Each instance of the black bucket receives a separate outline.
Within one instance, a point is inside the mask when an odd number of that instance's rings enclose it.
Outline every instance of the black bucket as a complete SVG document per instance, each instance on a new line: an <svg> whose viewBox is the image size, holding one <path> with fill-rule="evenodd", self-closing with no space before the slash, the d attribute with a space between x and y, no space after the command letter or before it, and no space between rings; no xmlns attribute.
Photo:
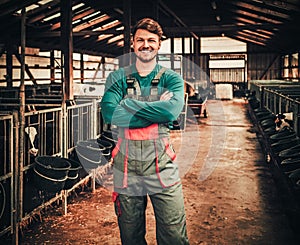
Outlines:
<svg viewBox="0 0 300 245"><path fill-rule="evenodd" d="M297 169L291 172L291 174L290 172L288 176L294 188L295 187L297 189L299 189L300 187L300 168L298 169Z"/></svg>
<svg viewBox="0 0 300 245"><path fill-rule="evenodd" d="M271 111L264 107L261 108L257 108L253 110L255 113L256 114L260 112L269 112Z"/></svg>
<svg viewBox="0 0 300 245"><path fill-rule="evenodd" d="M105 149L106 148L100 146L97 141L96 139L89 139L91 140L80 141L77 143L76 148L76 152L79 160L81 164L87 172L100 166L103 165L102 160L102 153Z"/></svg>
<svg viewBox="0 0 300 245"><path fill-rule="evenodd" d="M270 119L275 120L275 118L276 118L274 114L270 112L260 112L256 114L256 117L258 121L262 121L266 119Z"/></svg>
<svg viewBox="0 0 300 245"><path fill-rule="evenodd" d="M265 119L261 121L260 122L260 126L261 124L262 128L265 128L263 129L268 128L273 126L275 127L276 125L274 120L270 118L266 119Z"/></svg>
<svg viewBox="0 0 300 245"><path fill-rule="evenodd" d="M251 98L250 97L248 101L252 109L256 109L259 108L260 104L260 102L254 97Z"/></svg>
<svg viewBox="0 0 300 245"><path fill-rule="evenodd" d="M292 153L288 154L282 154L282 150L279 154L279 157L281 161L282 161L289 158L292 159L300 158L300 153L299 151L297 152Z"/></svg>
<svg viewBox="0 0 300 245"><path fill-rule="evenodd" d="M113 130L104 130L101 134L100 139L103 140L110 142L112 145L112 147L115 147L116 143L117 145L118 137L118 132L117 132Z"/></svg>
<svg viewBox="0 0 300 245"><path fill-rule="evenodd" d="M278 154L282 151L287 149L300 143L300 141L298 137L295 138L280 140L276 142L271 144L271 147L274 152Z"/></svg>
<svg viewBox="0 0 300 245"><path fill-rule="evenodd" d="M276 129L275 124L271 126L267 128L266 128L263 130L266 135L270 137L272 135L277 134L278 131Z"/></svg>
<svg viewBox="0 0 300 245"><path fill-rule="evenodd" d="M51 156L39 156L35 158L34 173L34 178L35 186L40 190L51 192L58 192L62 190L68 177L68 173L71 165L68 161L59 157Z"/></svg>
<svg viewBox="0 0 300 245"><path fill-rule="evenodd" d="M279 151L279 156L281 159L294 158L296 157L291 157L296 155L299 154L300 154L300 144L296 144L298 145L294 145L294 146L280 152Z"/></svg>
<svg viewBox="0 0 300 245"><path fill-rule="evenodd" d="M69 189L73 187L78 181L79 177L79 171L82 167L80 163L77 161L71 159L63 158L66 160L71 164L65 184L64 189Z"/></svg>
<svg viewBox="0 0 300 245"><path fill-rule="evenodd" d="M293 139L297 137L297 136L296 132L288 130L283 130L285 131L280 131L276 134L271 135L270 138L270 142L273 143L280 141L278 140Z"/></svg>
<svg viewBox="0 0 300 245"><path fill-rule="evenodd" d="M288 173L290 173L296 170L296 169L300 169L300 161L299 157L298 159L294 159L288 158L290 159L285 159L285 160L281 162L280 167L281 168L283 172Z"/></svg>
<svg viewBox="0 0 300 245"><path fill-rule="evenodd" d="M108 141L104 140L100 139L102 138L97 138L97 143L99 144L100 148L104 147L104 149L102 153L106 160L110 160L111 156L111 154L113 147L112 143Z"/></svg>

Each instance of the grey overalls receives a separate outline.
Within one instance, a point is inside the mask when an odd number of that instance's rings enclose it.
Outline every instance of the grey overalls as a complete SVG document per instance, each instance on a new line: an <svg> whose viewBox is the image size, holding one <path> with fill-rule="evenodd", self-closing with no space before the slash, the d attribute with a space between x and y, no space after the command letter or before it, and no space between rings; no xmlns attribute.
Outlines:
<svg viewBox="0 0 300 245"><path fill-rule="evenodd" d="M169 130L165 125L159 124L153 124L147 127L131 129L127 128L119 129L118 142L112 153L114 173L114 189L113 198L115 205L115 210L118 217L118 222L120 230L122 244L131 245L142 245L147 244L145 239L146 229L146 223L145 212L147 204L147 196L148 194L153 206L156 220L156 236L158 244L163 245L178 245L189 244L186 229L186 223L182 189L177 166L173 161L176 156L169 142ZM150 100L159 98L155 88L159 82L159 76L157 81L152 82L153 89L149 97L139 97L139 89L133 80L129 79L127 92L128 96L134 97L135 99Z"/></svg>

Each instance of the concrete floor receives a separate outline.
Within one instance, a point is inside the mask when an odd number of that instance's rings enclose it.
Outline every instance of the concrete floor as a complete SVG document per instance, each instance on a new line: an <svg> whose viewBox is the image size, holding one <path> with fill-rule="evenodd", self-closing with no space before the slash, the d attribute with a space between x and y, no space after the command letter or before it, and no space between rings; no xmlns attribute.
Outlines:
<svg viewBox="0 0 300 245"><path fill-rule="evenodd" d="M256 128L249 117L246 102L242 99L234 99L232 100L212 100L208 102L208 119L200 118L198 127L192 129L191 124L186 130L190 142L198 144L198 154L189 170L182 166L181 170L185 176L183 182L185 192L189 231L192 244L299 244L296 236L299 223L291 202L284 185L280 179L282 177L271 163L267 163L259 141L260 137ZM184 162L188 154L184 153L182 158L177 162ZM192 209L199 209L199 213L196 218ZM195 140L197 133L200 140ZM192 149L191 144L186 150ZM197 193L195 198L191 193Z"/></svg>

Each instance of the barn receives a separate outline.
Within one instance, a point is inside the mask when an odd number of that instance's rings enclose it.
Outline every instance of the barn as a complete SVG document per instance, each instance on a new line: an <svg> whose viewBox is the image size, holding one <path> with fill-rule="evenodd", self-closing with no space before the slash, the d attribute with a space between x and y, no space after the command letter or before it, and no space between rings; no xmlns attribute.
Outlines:
<svg viewBox="0 0 300 245"><path fill-rule="evenodd" d="M104 124L101 108L101 100L104 94L106 80L110 73L135 62L131 39L133 27L138 20L147 17L157 20L163 28L162 42L156 58L157 63L174 71L183 77L186 97L183 108L177 119L170 126L170 132L178 158L187 209L187 226L191 244L299 244L300 190L300 103L299 63L300 43L300 2L296 0L208 0L204 1L152 0L103 1L81 0L1 0L0 6L0 244L8 244L121 244L112 202L98 202L103 213L97 219L101 230L105 228L114 235L102 234L101 238L94 235L64 236L56 229L43 239L43 230L49 229L44 221L51 218L51 223L63 216L65 226L71 227L66 220L76 219L73 205L92 205L100 195L111 195L112 166L111 153L118 141L117 126ZM155 221L150 219L149 232L147 238L149 244L155 244ZM222 196L222 183L227 184L227 196ZM59 209L62 216L53 213L53 209ZM86 227L80 232L85 232L94 228ZM246 206L251 202L255 203L255 207ZM274 225L273 230L264 226ZM155 217L147 208L149 216Z"/></svg>

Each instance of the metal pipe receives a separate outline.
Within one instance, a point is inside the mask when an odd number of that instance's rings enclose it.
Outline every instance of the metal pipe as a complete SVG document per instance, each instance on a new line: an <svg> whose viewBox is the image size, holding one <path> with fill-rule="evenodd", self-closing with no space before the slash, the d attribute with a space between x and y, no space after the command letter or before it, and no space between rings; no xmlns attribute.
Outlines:
<svg viewBox="0 0 300 245"><path fill-rule="evenodd" d="M11 218L12 230L11 229L12 235L12 244L18 244L18 205L19 181L18 177L19 169L19 146L18 148L19 142L19 112L17 111L13 111L13 132L14 130L13 137L14 147L13 170L12 168L13 174L12 180L13 184L13 188L11 189L12 203L12 214Z"/></svg>

